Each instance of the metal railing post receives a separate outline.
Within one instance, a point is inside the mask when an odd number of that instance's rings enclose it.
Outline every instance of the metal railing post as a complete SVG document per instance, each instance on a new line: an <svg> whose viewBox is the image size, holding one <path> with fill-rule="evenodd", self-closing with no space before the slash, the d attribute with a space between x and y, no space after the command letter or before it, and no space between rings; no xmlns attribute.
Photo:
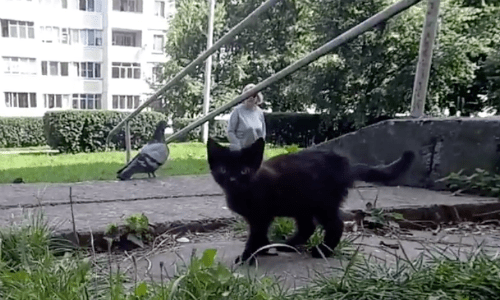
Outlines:
<svg viewBox="0 0 500 300"><path fill-rule="evenodd" d="M167 138L165 144L188 132L194 128L200 125L232 107L254 94L262 90L277 81L294 72L298 69L325 55L335 48L358 36L378 24L387 20L421 1L422 0L402 0L387 8L345 32L335 38L284 69L261 82L251 89L235 98L229 102L216 109L207 115L200 118Z"/></svg>
<svg viewBox="0 0 500 300"><path fill-rule="evenodd" d="M179 82L180 80L208 57L216 51L223 45L244 29L247 25L256 20L258 16L276 4L280 0L268 0L262 4L237 25L235 26L212 46L201 54L165 85L137 108L128 116L113 128L106 139L106 146L108 145L111 138L126 122L134 117L138 114L152 102L157 100L159 96L163 94L167 90Z"/></svg>
<svg viewBox="0 0 500 300"><path fill-rule="evenodd" d="M126 156L126 163L130 162L131 156L131 144L130 127L130 123L131 122L127 121L125 123L125 138Z"/></svg>
<svg viewBox="0 0 500 300"><path fill-rule="evenodd" d="M419 49L419 56L415 74L413 91L411 105L411 117L418 118L423 116L425 104L428 88L428 84L432 60L433 48L437 29L439 12L440 0L428 0L427 11L423 27Z"/></svg>

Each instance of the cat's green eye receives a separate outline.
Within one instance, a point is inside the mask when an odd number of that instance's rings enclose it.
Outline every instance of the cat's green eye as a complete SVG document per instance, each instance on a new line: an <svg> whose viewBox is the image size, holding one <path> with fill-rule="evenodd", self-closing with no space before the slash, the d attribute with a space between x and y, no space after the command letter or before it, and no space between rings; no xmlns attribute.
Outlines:
<svg viewBox="0 0 500 300"><path fill-rule="evenodd" d="M249 173L249 169L247 168L245 168L241 170L241 174L244 175L245 175Z"/></svg>
<svg viewBox="0 0 500 300"><path fill-rule="evenodd" d="M221 174L225 174L226 172L226 168L224 167L220 167L219 171Z"/></svg>

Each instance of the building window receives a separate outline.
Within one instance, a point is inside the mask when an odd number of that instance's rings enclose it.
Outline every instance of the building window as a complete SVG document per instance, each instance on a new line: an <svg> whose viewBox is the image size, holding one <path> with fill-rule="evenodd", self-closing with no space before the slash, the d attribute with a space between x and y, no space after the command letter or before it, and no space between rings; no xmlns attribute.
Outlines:
<svg viewBox="0 0 500 300"><path fill-rule="evenodd" d="M112 45L120 46L137 47L139 46L137 45L136 44L136 34L131 32L113 32L112 35Z"/></svg>
<svg viewBox="0 0 500 300"><path fill-rule="evenodd" d="M40 28L41 38L42 42L47 43L58 43L60 42L59 37L60 29L59 27L47 26L41 26Z"/></svg>
<svg viewBox="0 0 500 300"><path fill-rule="evenodd" d="M0 21L2 29L2 37L18 38L25 39L29 38L30 39L34 39L34 22L30 22L11 20L6 20L2 19Z"/></svg>
<svg viewBox="0 0 500 300"><path fill-rule="evenodd" d="M159 52L163 53L164 49L164 36L162 35L154 35L154 38L153 49L155 52Z"/></svg>
<svg viewBox="0 0 500 300"><path fill-rule="evenodd" d="M73 77L82 77L88 79L97 79L101 78L101 63L93 62L72 62L71 64L68 62L52 62L42 61L42 75L58 76Z"/></svg>
<svg viewBox="0 0 500 300"><path fill-rule="evenodd" d="M164 17L165 17L165 2L163 1L155 1L155 16Z"/></svg>
<svg viewBox="0 0 500 300"><path fill-rule="evenodd" d="M88 62L81 62L79 67L80 71L80 77L83 77L89 79L99 79L101 76L101 65L100 63Z"/></svg>
<svg viewBox="0 0 500 300"><path fill-rule="evenodd" d="M36 62L34 58L7 57L3 57L4 65L5 66L4 73L9 74L17 74L32 75L36 75L37 72L36 67Z"/></svg>
<svg viewBox="0 0 500 300"><path fill-rule="evenodd" d="M72 101L72 105L73 109L87 109L91 110L96 109L101 109L101 94L73 94Z"/></svg>
<svg viewBox="0 0 500 300"><path fill-rule="evenodd" d="M121 78L140 79L141 77L140 64L138 63L125 63L113 62L112 65L112 78Z"/></svg>
<svg viewBox="0 0 500 300"><path fill-rule="evenodd" d="M67 108L69 107L69 103L70 95L52 94L44 94L44 107L49 109L58 108Z"/></svg>
<svg viewBox="0 0 500 300"><path fill-rule="evenodd" d="M113 109L135 109L139 107L140 103L140 96L128 95L113 95L112 98L112 105Z"/></svg>
<svg viewBox="0 0 500 300"><path fill-rule="evenodd" d="M153 66L152 71L152 80L153 82L157 82L161 80L162 78L163 70L163 66L159 65L155 65L157 66Z"/></svg>
<svg viewBox="0 0 500 300"><path fill-rule="evenodd" d="M61 72L61 76L69 76L69 63L67 62L61 62L60 64Z"/></svg>
<svg viewBox="0 0 500 300"><path fill-rule="evenodd" d="M64 63L51 61L50 62L46 61L42 61L41 64L42 71L42 75L58 76L60 75L62 76L68 76L67 73L64 75L62 71L63 67L61 65Z"/></svg>
<svg viewBox="0 0 500 300"><path fill-rule="evenodd" d="M6 107L11 108L15 107L16 108L37 108L36 93L25 93L9 92L5 92L5 99Z"/></svg>
<svg viewBox="0 0 500 300"><path fill-rule="evenodd" d="M78 44L80 43L79 34L79 29L70 29L70 36L71 44Z"/></svg>
<svg viewBox="0 0 500 300"><path fill-rule="evenodd" d="M61 31L61 37L60 42L63 44L68 44L70 43L69 36L69 29L67 28L62 28Z"/></svg>
<svg viewBox="0 0 500 300"><path fill-rule="evenodd" d="M59 71L59 63L57 62L49 62L49 72L50 76L58 76L59 74L58 69Z"/></svg>
<svg viewBox="0 0 500 300"><path fill-rule="evenodd" d="M84 11L94 12L95 10L95 4L94 0L79 0L79 10Z"/></svg>
<svg viewBox="0 0 500 300"><path fill-rule="evenodd" d="M143 5L142 0L113 0L113 10L116 11L131 12L135 12L142 13L142 7Z"/></svg>
<svg viewBox="0 0 500 300"><path fill-rule="evenodd" d="M102 30L92 29L78 29L62 28L50 26L40 26L42 38L42 42L46 43L50 43L75 44L87 46L102 46Z"/></svg>
<svg viewBox="0 0 500 300"><path fill-rule="evenodd" d="M80 43L87 46L102 46L102 30L88 29L83 29L81 30L80 31Z"/></svg>

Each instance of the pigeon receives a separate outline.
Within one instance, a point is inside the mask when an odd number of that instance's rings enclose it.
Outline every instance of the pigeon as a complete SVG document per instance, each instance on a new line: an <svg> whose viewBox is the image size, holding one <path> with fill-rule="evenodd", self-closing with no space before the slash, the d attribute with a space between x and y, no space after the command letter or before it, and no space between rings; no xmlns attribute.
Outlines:
<svg viewBox="0 0 500 300"><path fill-rule="evenodd" d="M126 180L131 178L131 176L137 173L147 173L150 179L151 175L156 178L155 171L164 164L167 159L169 154L169 150L165 143L164 131L167 126L166 121L160 121L157 126L152 140L148 142L132 160L124 167L117 171L117 177L121 180Z"/></svg>

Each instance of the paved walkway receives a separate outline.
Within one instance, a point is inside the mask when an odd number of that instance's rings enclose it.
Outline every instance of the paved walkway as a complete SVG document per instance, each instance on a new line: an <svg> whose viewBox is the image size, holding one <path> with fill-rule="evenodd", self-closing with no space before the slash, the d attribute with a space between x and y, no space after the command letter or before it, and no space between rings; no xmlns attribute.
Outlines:
<svg viewBox="0 0 500 300"><path fill-rule="evenodd" d="M71 230L70 186L72 198L77 231L103 231L109 223L121 223L121 218L136 213L144 213L149 219L151 224L162 224L180 221L184 222L231 217L232 213L228 210L221 190L209 175L201 176L179 176L151 179L140 179L128 181L107 181L66 184L8 184L0 185L0 227L21 219L22 214L41 206L52 224L57 224L59 230ZM378 194L377 207L387 207L398 208L430 206L443 204L448 205L488 203L498 203L498 199L469 196L453 196L446 192L438 192L415 188L403 187L373 187L365 184L351 191L343 209L364 209L367 202L373 202Z"/></svg>
<svg viewBox="0 0 500 300"><path fill-rule="evenodd" d="M149 279L145 271L150 267L149 273L157 283L161 280L160 262L164 262L164 279L167 273L172 276L179 267L185 267L185 262L189 262L194 248L200 257L205 249L217 249L217 260L230 268L243 275L265 275L277 278L285 288L294 288L306 285L319 275L326 276L333 274L341 275L340 270L350 262L348 258L331 257L326 260L313 258L308 254L301 254L280 252L278 256L258 256L258 266L247 267L243 266L235 267L233 263L235 258L243 252L245 242L234 240L186 244L173 251L168 251L151 255L148 262L141 257L137 260L138 273L129 272L130 276L137 276L144 281ZM371 262L383 262L387 266L395 263L396 257L413 260L423 253L433 252L438 257L444 253L453 258L459 255L462 260L473 251L477 249L477 245L482 244L484 250L491 255L497 254L500 246L500 238L498 234L488 233L478 233L473 235L469 232L462 232L455 234L447 234L444 230L435 235L431 232L413 231L411 236L396 236L387 237L357 233L350 233L344 234L344 239L354 240L351 253L358 248L365 257L371 257ZM134 270L132 261L128 260L120 267L124 269ZM400 246L397 250L381 246L381 242Z"/></svg>

